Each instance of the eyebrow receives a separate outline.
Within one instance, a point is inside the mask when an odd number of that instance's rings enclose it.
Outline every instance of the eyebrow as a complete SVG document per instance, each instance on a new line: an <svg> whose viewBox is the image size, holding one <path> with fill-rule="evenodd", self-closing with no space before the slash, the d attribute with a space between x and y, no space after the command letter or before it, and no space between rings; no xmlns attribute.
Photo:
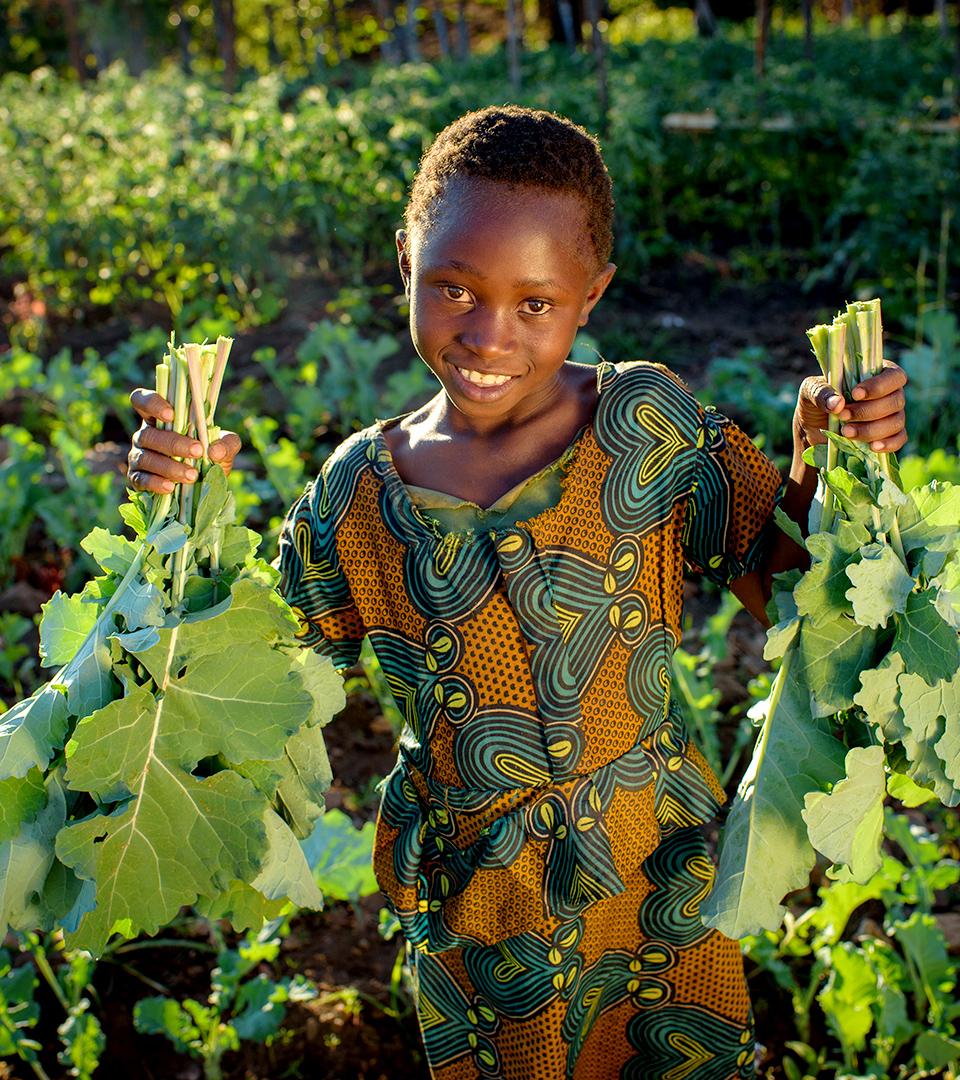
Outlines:
<svg viewBox="0 0 960 1080"><path fill-rule="evenodd" d="M539 279L529 278L515 281L513 287L519 288L548 289L565 292L564 287L554 279ZM437 270L452 269L472 276L481 281L487 281L487 277L471 264L455 259L451 259L446 263L436 268Z"/></svg>

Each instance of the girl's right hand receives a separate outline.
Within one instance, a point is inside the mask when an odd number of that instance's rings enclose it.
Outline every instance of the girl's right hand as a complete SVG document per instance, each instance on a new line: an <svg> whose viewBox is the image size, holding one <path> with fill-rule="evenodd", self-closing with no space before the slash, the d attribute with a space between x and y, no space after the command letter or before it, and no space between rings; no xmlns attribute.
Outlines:
<svg viewBox="0 0 960 1080"><path fill-rule="evenodd" d="M157 428L158 422L171 422L174 417L173 408L163 397L151 390L141 388L133 391L130 397L131 405L144 422L133 437L131 450L128 456L128 485L132 490L159 493L171 493L176 483L194 483L198 477L198 471L187 461L180 461L175 458L199 459L203 452L200 442L172 431ZM221 465L228 476L234 459L241 447L241 441L234 432L222 432L221 438L210 444L208 450L209 459Z"/></svg>

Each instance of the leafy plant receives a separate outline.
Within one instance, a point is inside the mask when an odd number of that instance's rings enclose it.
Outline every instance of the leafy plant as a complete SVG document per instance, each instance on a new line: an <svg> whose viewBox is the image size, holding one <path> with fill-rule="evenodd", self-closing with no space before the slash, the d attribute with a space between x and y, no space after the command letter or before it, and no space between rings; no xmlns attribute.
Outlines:
<svg viewBox="0 0 960 1080"><path fill-rule="evenodd" d="M958 965L948 956L944 937L931 911L935 892L960 882L960 864L944 856L940 839L905 816L886 810L886 832L904 854L906 862L886 853L879 870L866 884L832 882L818 889L818 902L797 919L789 918L785 929L747 937L743 943L745 955L791 997L797 1038L786 1043L793 1056L783 1060L784 1073L791 1080L835 1071L895 1080L924 1075L949 1067L954 1071L960 1054L954 1023L960 1013L954 994ZM814 1006L823 1013L835 1045L814 1046ZM878 906L884 915L856 917L857 910L875 912ZM841 1061L831 1058L839 1047Z"/></svg>
<svg viewBox="0 0 960 1080"><path fill-rule="evenodd" d="M90 1080L96 1070L105 1045L105 1038L99 1020L90 1010L90 1000L87 995L96 961L87 953L81 951L63 952L63 943L51 937L28 933L20 936L20 952L30 955L32 961L12 970L9 963L9 953L0 949L0 1056L17 1052L41 1080L46 1080L46 1074L38 1060L39 1044L23 1035L24 1030L35 1025L40 1017L39 1004L32 998L38 983L35 972L40 972L67 1016L57 1029L63 1045L57 1059L69 1069L66 1075L84 1080ZM55 971L49 957L59 952L60 956Z"/></svg>
<svg viewBox="0 0 960 1080"><path fill-rule="evenodd" d="M960 374L960 331L956 315L952 311L942 310L927 313L922 327L927 340L900 354L898 361L910 380L907 398L907 427L912 443L921 454L929 454L955 439L960 429L960 404L957 399L956 387Z"/></svg>
<svg viewBox="0 0 960 1080"><path fill-rule="evenodd" d="M225 1051L238 1049L242 1041L269 1042L280 1032L288 1002L303 1002L317 998L317 988L300 974L275 980L263 972L247 978L259 965L275 962L279 953L280 939L250 932L236 949L227 948L215 926L210 928L219 941L216 966L211 973L211 989L206 1005L191 998L181 1002L159 996L142 999L134 1006L134 1026L139 1033L165 1035L180 1053L187 1053L203 1063L205 1080L218 1080L222 1077L221 1060Z"/></svg>
<svg viewBox="0 0 960 1080"><path fill-rule="evenodd" d="M321 892L335 899L347 900L355 904L361 897L371 895L379 889L373 873L372 860L375 825L369 820L359 829L355 828L350 818L341 811L331 808L317 824L312 833L302 844L304 855Z"/></svg>
<svg viewBox="0 0 960 1080"><path fill-rule="evenodd" d="M777 519L811 553L811 569L781 576L772 608L780 619L769 632L765 657L781 661L757 747L723 831L717 885L702 906L704 921L734 938L779 926L785 911L780 899L806 883L817 849L835 865L830 872L838 881L866 883L881 866L882 803L888 789L887 772L909 791L928 790L948 806L960 801L958 764L960 665L960 489L937 482L905 494L897 484L894 464L831 431L830 450L807 454L821 468L825 496L806 540L784 514ZM879 361L879 312L868 318L867 306L852 306L850 336L831 334L828 358L815 331L810 333L826 370L836 377L832 359L850 342L849 359L862 363L852 381ZM828 460L838 451L844 455L844 465Z"/></svg>
<svg viewBox="0 0 960 1080"><path fill-rule="evenodd" d="M4 715L0 736L5 829L0 847L0 923L23 929L63 926L69 945L100 954L112 933L154 932L184 904L195 903L211 918L231 918L236 926L258 925L290 898L303 907L322 904L295 837L308 835L323 809L320 794L330 776L320 728L342 704L342 687L329 662L297 646L298 622L275 590L277 572L255 557L258 536L234 524L230 492L221 468L205 462L196 488L184 486L178 496L134 497L121 511L138 542L96 528L83 543L105 572L76 596L57 595L45 607L41 631L41 652L47 665L63 664L53 681ZM208 443L229 341L214 347L184 346L158 368L158 388L175 402L175 427Z"/></svg>

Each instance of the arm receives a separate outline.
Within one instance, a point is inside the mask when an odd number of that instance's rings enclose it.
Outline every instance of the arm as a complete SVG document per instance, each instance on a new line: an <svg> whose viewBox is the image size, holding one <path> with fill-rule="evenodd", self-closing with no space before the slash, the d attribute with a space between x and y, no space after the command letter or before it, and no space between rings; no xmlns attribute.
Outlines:
<svg viewBox="0 0 960 1080"><path fill-rule="evenodd" d="M905 373L890 361L884 361L884 371L854 387L849 403L820 376L807 378L801 386L794 418L794 455L781 506L806 534L809 509L817 487L817 471L803 461L803 452L809 446L827 442L824 430L831 414L841 419L841 435L870 444L869 448L878 452L896 452L905 444L907 436L904 426L904 398ZM762 566L731 583L731 590L764 627L770 625L765 609L772 592L772 579L775 574L795 568L806 569L809 565L808 553L779 529L772 529L770 550Z"/></svg>

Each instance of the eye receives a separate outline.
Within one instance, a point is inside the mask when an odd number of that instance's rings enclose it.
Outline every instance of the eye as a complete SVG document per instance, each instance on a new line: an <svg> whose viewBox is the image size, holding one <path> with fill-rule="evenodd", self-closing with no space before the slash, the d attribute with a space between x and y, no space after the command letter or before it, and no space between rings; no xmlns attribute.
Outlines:
<svg viewBox="0 0 960 1080"><path fill-rule="evenodd" d="M439 290L445 298L454 302L463 302L470 299L469 295L466 289L457 285L447 284L439 286Z"/></svg>
<svg viewBox="0 0 960 1080"><path fill-rule="evenodd" d="M537 315L543 314L550 310L552 306L548 301L540 299L532 298L522 302L521 307L521 311L526 314Z"/></svg>

